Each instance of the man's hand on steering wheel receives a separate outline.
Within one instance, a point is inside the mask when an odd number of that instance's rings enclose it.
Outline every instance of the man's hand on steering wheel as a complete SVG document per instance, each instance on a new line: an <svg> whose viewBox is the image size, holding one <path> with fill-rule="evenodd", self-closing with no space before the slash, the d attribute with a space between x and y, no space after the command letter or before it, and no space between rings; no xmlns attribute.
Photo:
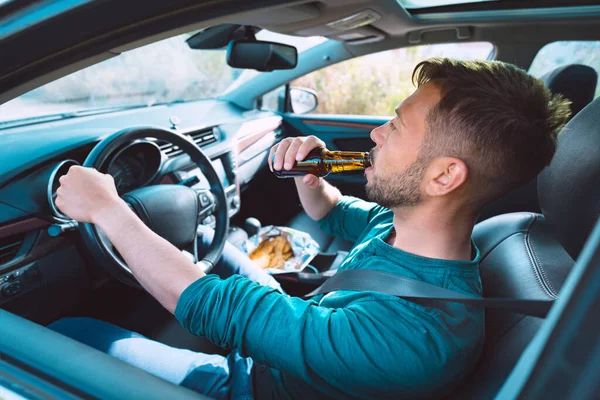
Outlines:
<svg viewBox="0 0 600 400"><path fill-rule="evenodd" d="M112 175L101 173L94 169L74 166L69 169L68 173L60 178L60 186L57 191L57 197L55 203L60 211L76 221L97 224L102 217L103 214L112 212L116 208L122 206L127 207L125 203L119 196Z"/></svg>
<svg viewBox="0 0 600 400"><path fill-rule="evenodd" d="M187 136L160 128L140 126L120 131L106 137L92 149L81 167L72 167L66 176L60 180L56 203L57 207L68 216L80 222L78 226L82 242L99 265L120 281L131 286L144 285L130 263L141 265L139 271L163 258L164 252L171 255L164 260L160 269L167 268L184 254L192 254L194 268L207 273L218 262L224 247L229 229L229 214L227 197L221 180L208 156ZM189 163L194 164L208 183L209 188L196 189L180 184L164 184L150 183L118 195L112 176L102 174L113 156L124 146L135 142L149 140L163 141L179 147L189 159ZM198 259L196 250L198 225L210 214L215 218L215 233L212 241L202 259ZM126 257L133 252L144 253L139 257ZM149 254L156 254L153 258L145 258ZM141 240L142 235L146 237L146 241ZM162 247L163 253L157 252Z"/></svg>

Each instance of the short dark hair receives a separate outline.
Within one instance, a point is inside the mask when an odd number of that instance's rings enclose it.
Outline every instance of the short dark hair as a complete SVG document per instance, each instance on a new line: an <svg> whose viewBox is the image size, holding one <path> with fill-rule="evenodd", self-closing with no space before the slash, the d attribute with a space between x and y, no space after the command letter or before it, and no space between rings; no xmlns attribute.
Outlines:
<svg viewBox="0 0 600 400"><path fill-rule="evenodd" d="M553 95L542 81L529 75L523 70L511 64L495 61L460 61L444 58L432 58L418 64L413 72L412 80L418 87L428 82L436 84L441 89L441 99L428 115L426 123L427 129L422 153L428 157L449 156L460 158L466 163L474 186L473 201L480 206L533 179L551 160L556 150L557 135L570 117L569 101L558 95Z"/></svg>

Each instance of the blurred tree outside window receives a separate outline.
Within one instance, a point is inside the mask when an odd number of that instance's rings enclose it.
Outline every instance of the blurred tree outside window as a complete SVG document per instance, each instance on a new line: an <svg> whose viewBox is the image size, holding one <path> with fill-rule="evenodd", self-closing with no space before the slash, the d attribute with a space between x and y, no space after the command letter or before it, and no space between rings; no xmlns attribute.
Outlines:
<svg viewBox="0 0 600 400"><path fill-rule="evenodd" d="M546 45L539 51L533 61L529 70L530 74L536 77L540 77L549 72L561 66L572 64L582 64L592 67L600 76L600 41L557 41ZM600 97L600 90L597 85L594 98Z"/></svg>
<svg viewBox="0 0 600 400"><path fill-rule="evenodd" d="M433 57L446 57L464 60L486 59L492 54L493 44L486 42L465 42L416 46L380 52L345 61L308 74L291 82L290 86L303 87L313 89L318 95L319 105L311 114L327 114L393 116L396 105L400 103L416 89L411 78L414 67L421 61Z"/></svg>

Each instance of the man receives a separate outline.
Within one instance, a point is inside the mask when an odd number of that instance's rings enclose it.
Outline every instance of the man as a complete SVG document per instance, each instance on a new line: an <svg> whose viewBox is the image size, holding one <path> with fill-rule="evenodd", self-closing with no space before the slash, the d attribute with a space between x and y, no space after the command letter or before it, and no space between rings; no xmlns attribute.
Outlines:
<svg viewBox="0 0 600 400"><path fill-rule="evenodd" d="M62 180L57 199L58 208L74 219L97 224L111 239L141 284L189 330L233 351L231 355L214 362L197 353L173 349L110 325L91 320L69 320L55 324L55 328L169 380L217 398L273 397L278 398L439 398L450 392L472 369L482 348L484 310L455 303L442 303L433 308L375 292L337 291L308 301L286 295L237 275L224 280L214 275L206 276L174 247L148 229L118 197L111 177L74 166ZM326 230L356 243L340 268L375 269L391 272L469 294L482 295L478 268L479 252L470 238L478 213L485 204L535 177L550 161L556 148L556 135L569 116L568 102L550 93L541 82L509 64L488 61L464 62L434 58L418 64L413 76L419 88L396 109L397 116L370 134L376 146L372 151L372 167L366 170L367 193L372 203L345 196L323 180L311 175L295 181L304 210ZM314 137L285 139L271 150L274 169L287 168L324 143Z"/></svg>

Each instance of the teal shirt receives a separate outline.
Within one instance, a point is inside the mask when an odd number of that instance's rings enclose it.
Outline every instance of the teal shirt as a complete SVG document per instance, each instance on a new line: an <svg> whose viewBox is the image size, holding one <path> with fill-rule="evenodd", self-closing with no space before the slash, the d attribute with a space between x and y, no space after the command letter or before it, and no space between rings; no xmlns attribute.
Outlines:
<svg viewBox="0 0 600 400"><path fill-rule="evenodd" d="M337 291L306 300L281 294L272 288L264 287L237 275L223 281L212 274L194 282L181 294L175 314L182 325L194 334L202 335L223 348L236 349L243 355L269 367L275 379L275 397L280 398L309 399L324 398L347 399L369 399L380 398L399 399L438 398L450 392L472 369L482 348L483 340L483 309L445 302L433 308L388 295L372 292ZM482 291L478 268L479 252L474 246L474 259L469 262L425 258L396 249L385 242L392 229L393 213L378 205L345 195L332 211L320 223L324 230L356 243L339 269L375 269L398 274L468 294L481 295Z"/></svg>

